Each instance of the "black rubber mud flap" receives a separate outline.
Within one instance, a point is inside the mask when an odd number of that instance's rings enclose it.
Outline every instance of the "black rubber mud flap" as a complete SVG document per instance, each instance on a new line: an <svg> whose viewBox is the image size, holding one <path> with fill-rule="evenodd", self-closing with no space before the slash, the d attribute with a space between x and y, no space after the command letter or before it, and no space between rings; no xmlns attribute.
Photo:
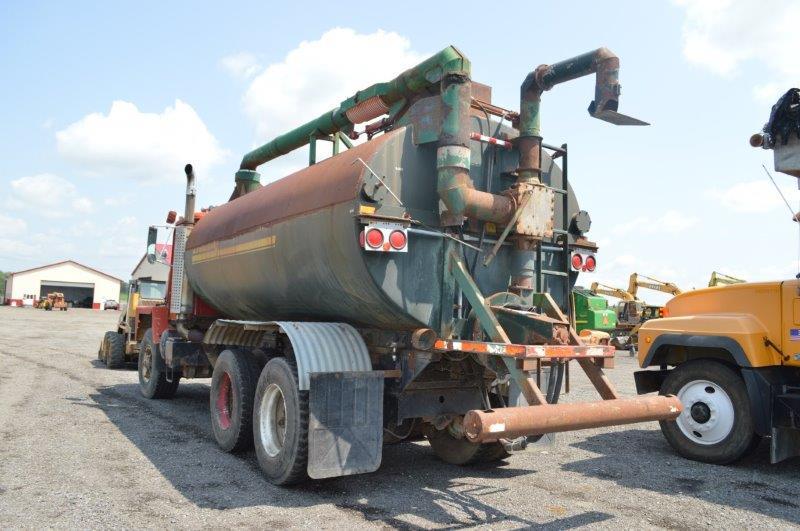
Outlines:
<svg viewBox="0 0 800 531"><path fill-rule="evenodd" d="M309 443L307 473L311 478L317 479L372 472L378 469L381 463L383 423L383 393L384 377L382 371L355 372L311 373L310 378L309 405Z"/></svg>

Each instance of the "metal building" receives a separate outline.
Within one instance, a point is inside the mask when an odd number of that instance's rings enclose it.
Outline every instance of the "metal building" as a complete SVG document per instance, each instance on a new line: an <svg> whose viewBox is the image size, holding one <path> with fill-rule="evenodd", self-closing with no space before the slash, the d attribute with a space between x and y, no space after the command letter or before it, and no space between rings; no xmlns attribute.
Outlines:
<svg viewBox="0 0 800 531"><path fill-rule="evenodd" d="M13 273L7 277L4 298L4 303L16 306L24 306L31 305L51 292L60 292L64 294L65 300L74 307L101 308L103 302L110 299L119 300L122 280L113 276L70 260L59 262Z"/></svg>

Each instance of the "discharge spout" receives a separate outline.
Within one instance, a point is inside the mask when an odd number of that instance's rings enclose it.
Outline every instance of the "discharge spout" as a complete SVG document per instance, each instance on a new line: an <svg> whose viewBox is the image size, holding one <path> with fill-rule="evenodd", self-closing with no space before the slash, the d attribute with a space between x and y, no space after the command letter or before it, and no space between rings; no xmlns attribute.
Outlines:
<svg viewBox="0 0 800 531"><path fill-rule="evenodd" d="M540 173L541 124L540 113L541 94L561 83L595 73L596 77L594 100L590 103L588 111L591 116L617 125L650 125L645 122L618 112L619 100L621 90L618 78L619 70L619 58L605 47L550 65L541 65L527 75L521 86L521 93L518 147L520 151L519 176L520 181L538 181Z"/></svg>

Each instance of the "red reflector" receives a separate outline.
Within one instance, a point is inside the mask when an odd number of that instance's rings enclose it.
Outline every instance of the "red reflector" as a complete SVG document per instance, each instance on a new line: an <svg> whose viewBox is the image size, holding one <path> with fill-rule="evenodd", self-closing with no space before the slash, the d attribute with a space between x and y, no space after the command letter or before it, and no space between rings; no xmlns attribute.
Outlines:
<svg viewBox="0 0 800 531"><path fill-rule="evenodd" d="M573 269L580 270L581 267L583 263L583 259L581 255L579 254L573 254L572 258L571 259L571 264L573 268Z"/></svg>
<svg viewBox="0 0 800 531"><path fill-rule="evenodd" d="M389 241L393 249L399 250L405 247L406 243L406 236L403 232L399 230L395 230L390 234Z"/></svg>
<svg viewBox="0 0 800 531"><path fill-rule="evenodd" d="M587 271L592 272L596 269L596 259L595 257L590 255L586 259L585 267Z"/></svg>
<svg viewBox="0 0 800 531"><path fill-rule="evenodd" d="M382 245L383 241L383 234L380 230L372 228L368 230L366 236L366 240L369 245L374 248L378 248Z"/></svg>
<svg viewBox="0 0 800 531"><path fill-rule="evenodd" d="M365 243L365 231L362 230L359 235L359 245L362 249L364 247Z"/></svg>

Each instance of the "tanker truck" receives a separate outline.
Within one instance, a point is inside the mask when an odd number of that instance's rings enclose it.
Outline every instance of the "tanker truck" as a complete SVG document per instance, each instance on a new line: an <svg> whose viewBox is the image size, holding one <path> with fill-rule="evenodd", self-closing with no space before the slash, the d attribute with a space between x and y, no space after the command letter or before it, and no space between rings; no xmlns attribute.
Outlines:
<svg viewBox="0 0 800 531"><path fill-rule="evenodd" d="M586 237L590 222L567 179L568 147L544 144L540 132L541 94L564 81L596 73L595 98L588 109L591 116L619 125L647 125L617 112L619 58L604 48L532 71L522 83L519 113L491 104L491 88L471 81L470 61L452 45L389 81L375 84L342 101L338 107L246 154L236 174L234 190L227 204L195 212L195 170L188 164L185 211L173 224L173 251L167 301L152 310L151 328L143 334L138 361L141 392L150 399L173 396L182 378L211 378L209 407L214 437L223 451L238 452L254 447L259 464L270 483L286 485L306 480L372 472L380 466L383 444L426 438L438 458L459 465L502 459L543 435L577 429L674 418L682 406L672 395L621 399L603 371L613 363L614 347L583 344L571 321L570 294L578 273L596 265L597 246ZM558 403L568 362L574 359L598 391L601 400L585 403ZM310 166L262 187L258 166L307 145ZM333 156L317 162L317 143L331 142ZM157 229L150 227L147 255L155 261Z"/></svg>

